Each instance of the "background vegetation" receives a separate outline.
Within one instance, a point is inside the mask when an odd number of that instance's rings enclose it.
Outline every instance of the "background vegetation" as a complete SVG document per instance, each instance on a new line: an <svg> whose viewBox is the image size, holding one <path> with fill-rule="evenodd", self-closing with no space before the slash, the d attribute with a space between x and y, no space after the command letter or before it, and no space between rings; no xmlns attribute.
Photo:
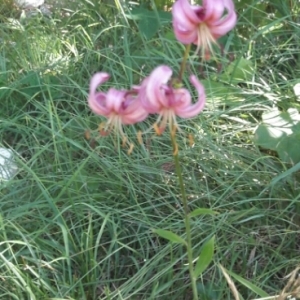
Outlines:
<svg viewBox="0 0 300 300"><path fill-rule="evenodd" d="M96 130L102 119L90 112L86 101L90 76L101 70L111 73L111 79L103 89L113 86L128 88L132 83L136 84L158 64L168 64L178 73L183 46L176 42L170 23L170 1L145 1L139 5L116 1L86 0L72 3L67 7L52 7L51 18L38 14L30 18L20 17L22 12L4 5L0 10L0 145L14 150L19 171L16 177L0 184L0 299L190 299L191 294L184 250L181 245L173 245L153 234L153 228L162 228L184 235L181 206L168 135L158 137L150 136L141 147L136 140L137 129L146 130L152 121L125 130L136 146L129 157L114 136L99 137ZM214 234L217 240L214 260L197 284L202 299L234 299L218 264L230 271L242 299L251 299L278 294L288 281L284 278L299 264L299 229L300 221L299 192L299 131L298 121L299 101L294 89L299 80L299 1L235 1L239 19L236 29L220 41L224 51L217 51L217 59L203 63L196 58L190 60L188 71L196 74L206 87L207 103L205 111L196 119L180 122L183 130L194 135L195 144L191 148L185 136L179 138L181 160L191 209L199 207L215 209L219 215L193 218L192 229L195 256L199 254L203 243ZM284 142L283 151L269 134L271 126L282 132L282 126L289 126L292 139ZM283 125L275 121L263 123L263 131L256 131L263 118L270 110L287 122ZM269 137L272 144L262 145ZM91 130L90 140L84 133Z"/></svg>

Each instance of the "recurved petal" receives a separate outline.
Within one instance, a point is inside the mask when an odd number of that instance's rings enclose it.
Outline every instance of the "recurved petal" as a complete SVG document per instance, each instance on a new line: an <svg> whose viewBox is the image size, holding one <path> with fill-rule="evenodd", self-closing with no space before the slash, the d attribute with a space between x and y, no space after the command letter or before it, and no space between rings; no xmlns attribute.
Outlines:
<svg viewBox="0 0 300 300"><path fill-rule="evenodd" d="M122 120L122 123L125 125L134 124L142 121L146 119L148 115L148 113L147 111L142 108L144 107L139 107L139 108L133 111L129 114L125 114L121 116Z"/></svg>
<svg viewBox="0 0 300 300"><path fill-rule="evenodd" d="M177 39L179 41L184 44L186 44L195 43L197 40L197 30L194 30L188 31L181 28L177 27L174 26L174 32Z"/></svg>
<svg viewBox="0 0 300 300"><path fill-rule="evenodd" d="M89 95L88 99L88 103L91 110L95 113L99 115L105 116L109 116L108 115L110 111L106 108L105 104L106 100L106 94L101 92L97 93L92 94L94 95Z"/></svg>
<svg viewBox="0 0 300 300"><path fill-rule="evenodd" d="M141 104L144 109L149 113L156 113L157 111L157 105L151 105L151 104L147 98L146 89L149 79L149 77L146 77L140 86L135 86L134 85L133 90L137 91L138 94L137 95L138 100Z"/></svg>
<svg viewBox="0 0 300 300"><path fill-rule="evenodd" d="M150 105L154 110L155 107L155 113L159 111L161 107L168 107L169 103L168 102L168 98L165 93L164 86L168 82L172 75L172 69L169 67L165 65L161 65L161 66L156 67L151 73L148 78L148 80L146 86L146 94L145 101L148 106Z"/></svg>
<svg viewBox="0 0 300 300"><path fill-rule="evenodd" d="M124 90L119 90L112 88L110 88L107 93L106 105L108 110L113 111L119 114L122 106L122 104L125 100L126 91Z"/></svg>
<svg viewBox="0 0 300 300"><path fill-rule="evenodd" d="M92 94L96 93L96 91L97 87L108 80L110 76L108 73L102 72L98 72L93 75L90 82L90 94Z"/></svg>
<svg viewBox="0 0 300 300"><path fill-rule="evenodd" d="M190 78L191 83L194 85L197 90L198 94L198 100L195 104L187 106L184 108L179 109L175 111L178 116L182 118L190 118L194 117L200 113L203 109L205 105L206 101L205 93L203 85L201 84L195 75L191 75Z"/></svg>
<svg viewBox="0 0 300 300"><path fill-rule="evenodd" d="M105 93L99 92L96 91L98 86L108 80L109 76L109 74L102 72L100 73L96 73L92 78L90 84L90 89L89 93L88 102L89 106L93 112L100 115L107 116L109 112L105 105L106 100L106 96Z"/></svg>
<svg viewBox="0 0 300 300"><path fill-rule="evenodd" d="M190 92L187 89L183 88L179 88L174 91L174 103L172 106L177 109L182 109L188 106L192 103L191 98Z"/></svg>
<svg viewBox="0 0 300 300"><path fill-rule="evenodd" d="M225 0L203 0L203 5L205 13L203 19L203 21L209 22L217 20L221 18L224 13L225 9Z"/></svg>
<svg viewBox="0 0 300 300"><path fill-rule="evenodd" d="M224 1L224 5L228 10L229 12L235 9L234 4L235 3L231 0L222 0Z"/></svg>
<svg viewBox="0 0 300 300"><path fill-rule="evenodd" d="M177 0L173 6L172 9L172 14L174 18L175 19L179 22L181 23L186 21L190 24L197 24L202 20L197 16L196 11L202 7L196 5L192 6L188 1L189 0Z"/></svg>
<svg viewBox="0 0 300 300"><path fill-rule="evenodd" d="M234 27L236 24L237 20L237 16L234 10L232 10L225 18L215 23L211 28L211 32L214 36L219 37L224 35L234 28Z"/></svg>
<svg viewBox="0 0 300 300"><path fill-rule="evenodd" d="M142 105L140 101L139 102L139 98L134 95L128 94L127 94L123 103L122 108L124 112L124 114L130 114L134 111L138 109L140 108L138 107L142 107Z"/></svg>
<svg viewBox="0 0 300 300"><path fill-rule="evenodd" d="M132 124L143 121L143 120L147 118L148 114L147 110L143 107L141 102L140 102L139 98L131 95L128 95L125 102L129 103L128 104L124 110L123 114L124 118L123 120L124 124Z"/></svg>
<svg viewBox="0 0 300 300"><path fill-rule="evenodd" d="M190 4L187 3L187 0L179 0L173 5L172 10L172 14L173 26L175 26L180 25L184 27L188 30L193 30L199 21L199 20L194 11L190 8Z"/></svg>

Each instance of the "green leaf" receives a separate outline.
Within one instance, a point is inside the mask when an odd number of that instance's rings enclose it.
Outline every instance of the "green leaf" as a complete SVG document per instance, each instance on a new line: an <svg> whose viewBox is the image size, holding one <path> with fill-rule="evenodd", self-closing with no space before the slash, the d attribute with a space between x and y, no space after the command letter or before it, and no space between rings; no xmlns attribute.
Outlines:
<svg viewBox="0 0 300 300"><path fill-rule="evenodd" d="M232 81L230 82L236 83L248 81L251 81L254 71L253 62L244 58L238 58L240 59L234 61L228 65L229 66L225 69L225 73L221 78L227 81Z"/></svg>
<svg viewBox="0 0 300 300"><path fill-rule="evenodd" d="M286 112L281 112L276 108L270 111L263 114L262 117L262 124L259 125L255 133L255 137L254 142L258 145L268 149L274 150L276 151L279 144L285 136L293 134L293 130L294 125L300 121L300 117L297 111L291 109Z"/></svg>
<svg viewBox="0 0 300 300"><path fill-rule="evenodd" d="M185 244L186 246L186 241L182 238L176 234L170 231L161 229L156 229L152 231L157 234L161 237L166 239L174 243Z"/></svg>
<svg viewBox="0 0 300 300"><path fill-rule="evenodd" d="M299 148L300 142L300 132L296 132L282 139L278 145L277 150L279 156L282 161L290 163L294 165L299 162L300 162L300 152Z"/></svg>
<svg viewBox="0 0 300 300"><path fill-rule="evenodd" d="M236 87L224 84L220 82L209 79L207 80L205 79L201 81L205 89L205 92L207 96L209 105L212 100L213 107L210 108L215 110L215 106L222 105L236 105L237 100L238 101L243 101L243 99L245 99L240 97L240 93L241 91ZM230 97L224 97L224 95L230 95Z"/></svg>
<svg viewBox="0 0 300 300"><path fill-rule="evenodd" d="M261 123L258 127L255 132L254 141L255 144L264 148L277 151L276 150L276 149L279 143L284 136L286 136L286 133L277 128Z"/></svg>
<svg viewBox="0 0 300 300"><path fill-rule="evenodd" d="M200 82L203 84L206 93L209 97L214 98L216 97L224 100L224 94L229 93L233 93L237 91L237 89L230 86L228 86L220 82L217 82L209 79L205 79ZM228 90L229 88L229 92Z"/></svg>
<svg viewBox="0 0 300 300"><path fill-rule="evenodd" d="M269 297L269 295L264 291L260 288L253 284L247 280L234 273L230 271L226 270L226 272L238 281L243 285L258 295L263 298L264 297Z"/></svg>
<svg viewBox="0 0 300 300"><path fill-rule="evenodd" d="M194 210L189 214L190 216L191 217L195 217L201 215L214 214L218 214L218 212L216 212L210 209L202 208L198 208Z"/></svg>
<svg viewBox="0 0 300 300"><path fill-rule="evenodd" d="M214 245L215 237L213 236L210 240L205 243L199 256L194 270L194 276L197 278L205 271L211 262L213 258L214 250Z"/></svg>
<svg viewBox="0 0 300 300"><path fill-rule="evenodd" d="M126 14L127 19L132 19L137 21L138 27L141 33L144 35L146 39L149 39L153 37L157 32L163 23L169 23L171 20L171 13L163 11L152 11L142 7L137 7L130 12L130 14Z"/></svg>
<svg viewBox="0 0 300 300"><path fill-rule="evenodd" d="M272 150L277 151L279 156L282 161L291 163L295 164L300 161L300 152L298 147L300 140L300 116L297 110L292 108L285 112L281 112L276 108L269 112L265 113L262 117L263 121L256 130L254 140L255 144L264 148Z"/></svg>
<svg viewBox="0 0 300 300"><path fill-rule="evenodd" d="M150 39L155 35L159 28L159 24L157 20L157 19L146 17L144 18L138 22L138 26L140 31L145 37L146 39Z"/></svg>

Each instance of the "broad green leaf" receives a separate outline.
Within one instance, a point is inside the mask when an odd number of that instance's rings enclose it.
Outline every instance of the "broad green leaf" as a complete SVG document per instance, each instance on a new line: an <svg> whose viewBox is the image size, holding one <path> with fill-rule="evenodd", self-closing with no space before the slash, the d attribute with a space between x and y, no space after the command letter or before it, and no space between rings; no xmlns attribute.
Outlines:
<svg viewBox="0 0 300 300"><path fill-rule="evenodd" d="M208 96L209 97L214 99L216 98L220 98L220 102L224 101L224 95L226 95L228 93L236 94L238 91L238 89L234 87L226 85L220 82L209 80L208 80L205 79L200 82L204 85L205 91Z"/></svg>
<svg viewBox="0 0 300 300"><path fill-rule="evenodd" d="M300 132L294 132L294 133L282 139L278 145L277 150L279 156L282 161L287 162L293 164L300 162L300 146L299 148L300 142Z"/></svg>
<svg viewBox="0 0 300 300"><path fill-rule="evenodd" d="M170 231L161 229L156 229L152 231L157 234L161 237L166 239L174 243L185 244L186 246L186 241L182 238L176 234Z"/></svg>
<svg viewBox="0 0 300 300"><path fill-rule="evenodd" d="M285 112L281 112L276 108L269 112L263 114L262 118L263 122L258 127L256 130L254 140L255 144L264 148L272 150L277 151L279 156L282 161L292 163L294 164L300 161L300 153L299 149L300 135L300 115L296 109L290 109Z"/></svg>
<svg viewBox="0 0 300 300"><path fill-rule="evenodd" d="M218 212L216 212L210 209L202 208L198 208L194 210L189 214L190 216L191 217L195 217L201 215L214 214L218 214Z"/></svg>
<svg viewBox="0 0 300 300"><path fill-rule="evenodd" d="M284 137L293 133L292 127L300 121L300 117L297 111L291 109L286 112L281 112L276 108L262 115L262 124L259 125L255 133L255 137L254 142L258 145L271 150L277 150L278 145Z"/></svg>
<svg viewBox="0 0 300 300"><path fill-rule="evenodd" d="M270 126L267 124L261 123L258 127L255 132L254 141L255 144L264 148L277 151L276 150L278 145L282 138L286 136L286 133L280 129Z"/></svg>
<svg viewBox="0 0 300 300"><path fill-rule="evenodd" d="M297 101L300 101L300 83L296 83L298 84L295 84L293 88L295 96L297 97Z"/></svg>
<svg viewBox="0 0 300 300"><path fill-rule="evenodd" d="M143 7L137 7L130 12L130 14L126 14L127 19L132 19L137 21L138 27L141 33L148 39L152 38L157 32L162 24L163 23L169 23L171 20L171 13L163 11L153 11Z"/></svg>
<svg viewBox="0 0 300 300"><path fill-rule="evenodd" d="M248 81L251 81L253 76L254 71L253 62L244 58L240 58L227 65L229 66L225 69L225 73L220 77L226 81L228 81L236 83Z"/></svg>
<svg viewBox="0 0 300 300"><path fill-rule="evenodd" d="M157 19L152 18L145 16L145 18L144 18L138 22L138 26L140 31L145 37L146 39L150 39L155 35L159 28L159 24L157 20Z"/></svg>
<svg viewBox="0 0 300 300"><path fill-rule="evenodd" d="M290 128L292 126L297 124L300 120L300 116L297 109L291 108L284 112L279 111L277 107L269 112L263 114L262 117L263 122L266 123L278 126Z"/></svg>
<svg viewBox="0 0 300 300"><path fill-rule="evenodd" d="M220 82L209 79L205 79L201 81L205 89L205 92L207 96L207 106L210 110L214 110L219 106L235 105L239 101L244 101L244 96L241 96L241 90L237 87L231 86L233 85L224 84ZM228 97L226 96L224 95L228 95Z"/></svg>
<svg viewBox="0 0 300 300"><path fill-rule="evenodd" d="M204 272L211 262L213 258L214 250L214 245L215 237L213 236L210 240L205 243L199 256L194 270L194 276L197 278Z"/></svg>
<svg viewBox="0 0 300 300"><path fill-rule="evenodd" d="M226 270L227 273L238 281L243 285L253 292L260 296L261 297L269 297L269 295L264 291L260 288L253 284L249 281L230 271Z"/></svg>

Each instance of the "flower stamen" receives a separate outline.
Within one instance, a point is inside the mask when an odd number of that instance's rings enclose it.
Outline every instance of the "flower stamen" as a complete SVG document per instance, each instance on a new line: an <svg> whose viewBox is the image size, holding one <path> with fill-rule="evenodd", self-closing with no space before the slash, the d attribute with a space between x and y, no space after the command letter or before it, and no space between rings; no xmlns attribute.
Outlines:
<svg viewBox="0 0 300 300"><path fill-rule="evenodd" d="M190 147L193 147L195 143L194 137L193 134L190 133L188 136L189 144Z"/></svg>
<svg viewBox="0 0 300 300"><path fill-rule="evenodd" d="M122 143L122 145L123 149L126 145L128 141L128 140L126 136L123 136Z"/></svg>
<svg viewBox="0 0 300 300"><path fill-rule="evenodd" d="M129 148L127 152L127 153L129 156L132 152L134 148L134 144L131 143Z"/></svg>
<svg viewBox="0 0 300 300"><path fill-rule="evenodd" d="M142 131L138 131L137 135L137 139L140 145L143 145L143 142L142 133L143 135Z"/></svg>
<svg viewBox="0 0 300 300"><path fill-rule="evenodd" d="M210 54L214 55L214 51L212 45L213 44L217 44L217 42L213 35L211 33L209 28L206 23L200 23L198 28L197 35L198 40L197 47L195 54L196 56L199 52L201 47L201 53L202 59L207 60L210 58Z"/></svg>
<svg viewBox="0 0 300 300"><path fill-rule="evenodd" d="M155 131L158 136L162 135L162 133L163 133L165 128L164 128L160 126L159 127L156 121L153 125L153 127Z"/></svg>

